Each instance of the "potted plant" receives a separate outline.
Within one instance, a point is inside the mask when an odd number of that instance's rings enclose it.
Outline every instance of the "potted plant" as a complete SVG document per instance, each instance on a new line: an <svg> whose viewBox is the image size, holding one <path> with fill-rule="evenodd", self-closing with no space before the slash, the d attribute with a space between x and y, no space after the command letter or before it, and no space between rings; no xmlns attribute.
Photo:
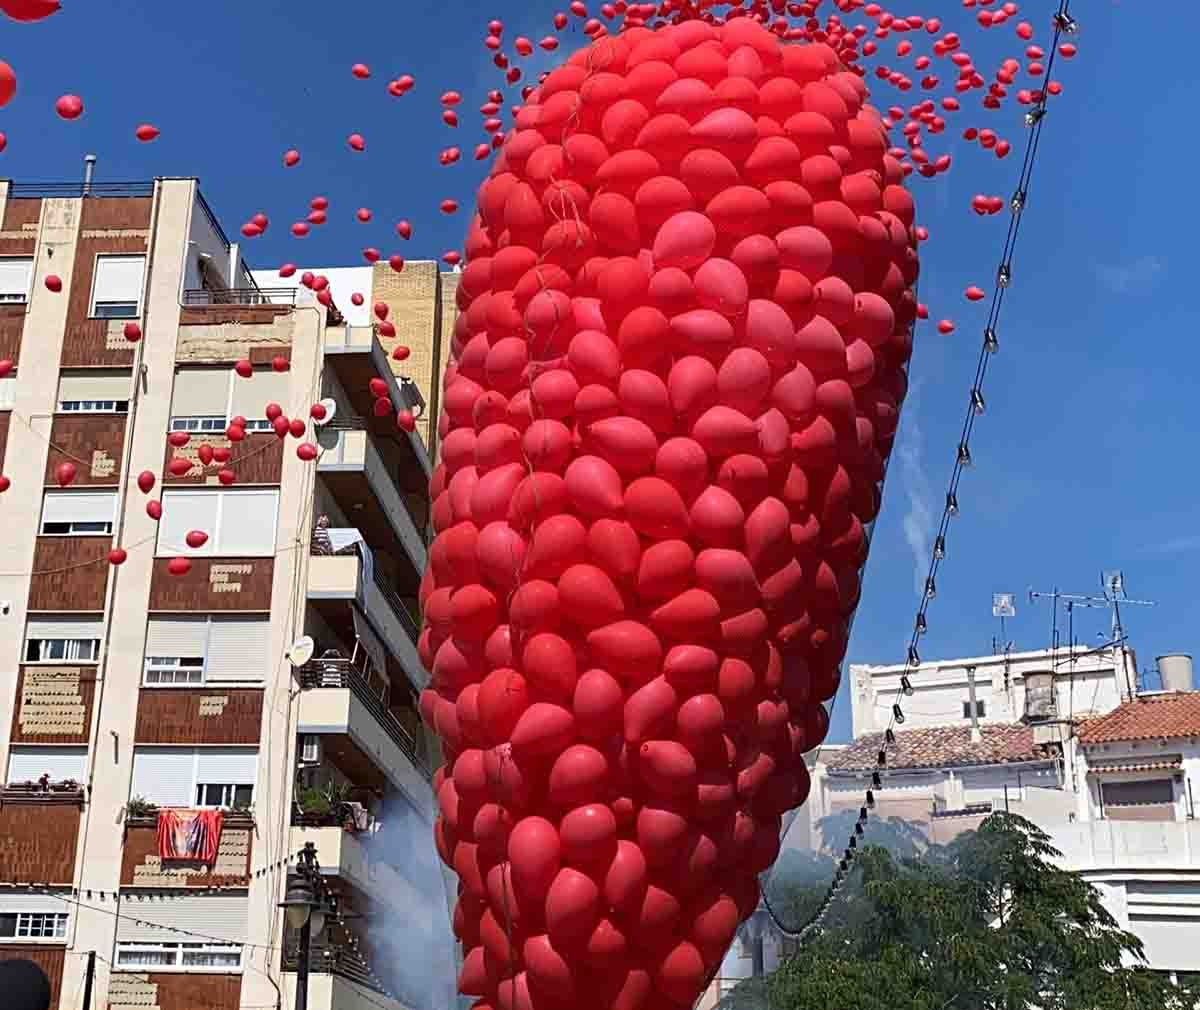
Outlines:
<svg viewBox="0 0 1200 1010"><path fill-rule="evenodd" d="M158 811L158 805L142 796L132 796L126 804L126 819L135 818L150 817L156 815Z"/></svg>
<svg viewBox="0 0 1200 1010"><path fill-rule="evenodd" d="M322 789L311 787L299 789L296 795L296 803L299 808L302 817L322 820L330 816L331 810L330 802Z"/></svg>

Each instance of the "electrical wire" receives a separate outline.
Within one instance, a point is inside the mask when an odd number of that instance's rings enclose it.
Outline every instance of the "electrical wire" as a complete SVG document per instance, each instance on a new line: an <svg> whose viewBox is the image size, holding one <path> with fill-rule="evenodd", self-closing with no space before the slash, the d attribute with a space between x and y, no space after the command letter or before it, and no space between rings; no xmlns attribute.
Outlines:
<svg viewBox="0 0 1200 1010"><path fill-rule="evenodd" d="M1012 259L1020 229L1046 113L1049 93L1043 89L1035 105L1025 116L1029 132L1018 184L1010 205L1012 213L1003 247L966 413L922 596L917 612L898 691L878 752L876 769L872 774L872 788L868 789L834 877L821 903L806 923L798 929L791 929L778 918L764 889L763 903L774 925L786 937L804 940L822 927L829 908L845 884L874 802L874 789L882 788L882 774L887 766L887 750L895 741L894 727L905 721L901 699L913 692L908 675L920 669L918 642L927 629L926 612L936 593L936 576L945 554L945 543L950 521L958 512L957 494L963 471L970 464L969 443L982 402L982 390L990 358L998 349L997 328L1006 292L1012 280ZM1052 71L1061 36L1073 22L1069 15L1070 0L1059 0L1049 58L1045 71L1047 79Z"/></svg>

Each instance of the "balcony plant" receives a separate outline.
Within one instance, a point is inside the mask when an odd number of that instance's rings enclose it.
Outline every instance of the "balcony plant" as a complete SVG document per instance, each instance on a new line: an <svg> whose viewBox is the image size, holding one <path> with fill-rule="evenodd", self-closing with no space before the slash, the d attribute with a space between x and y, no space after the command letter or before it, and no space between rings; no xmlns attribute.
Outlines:
<svg viewBox="0 0 1200 1010"><path fill-rule="evenodd" d="M142 796L132 796L126 804L126 819L137 818L151 817L156 815L158 811L158 805Z"/></svg>

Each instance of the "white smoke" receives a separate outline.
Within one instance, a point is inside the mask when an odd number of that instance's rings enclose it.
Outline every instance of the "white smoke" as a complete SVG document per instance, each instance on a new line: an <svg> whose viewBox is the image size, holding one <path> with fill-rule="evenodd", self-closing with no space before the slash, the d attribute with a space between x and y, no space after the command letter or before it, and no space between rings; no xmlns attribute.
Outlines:
<svg viewBox="0 0 1200 1010"><path fill-rule="evenodd" d="M385 861L390 868L373 873L367 928L361 932L366 941L371 967L403 1005L415 1007L448 1008L456 1006L457 950L451 927L448 900L456 891L445 882L434 845L432 830L400 793L390 790L380 807L379 829L366 844L372 866Z"/></svg>

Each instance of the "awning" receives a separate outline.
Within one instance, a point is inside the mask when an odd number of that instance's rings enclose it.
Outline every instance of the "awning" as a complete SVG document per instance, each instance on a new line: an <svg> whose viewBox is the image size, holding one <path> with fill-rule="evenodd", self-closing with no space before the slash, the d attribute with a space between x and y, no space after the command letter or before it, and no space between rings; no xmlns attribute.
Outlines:
<svg viewBox="0 0 1200 1010"><path fill-rule="evenodd" d="M1159 758L1139 760L1131 759L1103 762L1089 762L1087 774L1092 775L1110 773L1177 771L1182 769L1182 755L1168 755Z"/></svg>

